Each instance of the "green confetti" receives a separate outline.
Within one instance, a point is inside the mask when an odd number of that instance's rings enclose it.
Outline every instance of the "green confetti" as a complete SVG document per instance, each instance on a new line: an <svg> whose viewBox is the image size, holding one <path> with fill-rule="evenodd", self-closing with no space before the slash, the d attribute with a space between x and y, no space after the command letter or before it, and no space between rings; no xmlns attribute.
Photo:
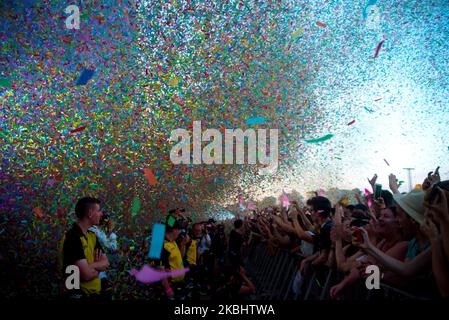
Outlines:
<svg viewBox="0 0 449 320"><path fill-rule="evenodd" d="M135 198L134 196L133 204L131 210L131 214L133 217L136 216L140 209L141 208L140 203L140 202L137 196Z"/></svg>
<svg viewBox="0 0 449 320"><path fill-rule="evenodd" d="M0 80L0 87L12 88L11 87L11 83L10 79L3 78L1 79Z"/></svg>
<svg viewBox="0 0 449 320"><path fill-rule="evenodd" d="M175 219L173 216L169 216L167 223L168 226L173 227L173 224L174 226L176 220Z"/></svg>
<svg viewBox="0 0 449 320"><path fill-rule="evenodd" d="M307 140L304 140L308 143L318 143L326 141L332 138L333 136L333 134L329 134L320 138Z"/></svg>

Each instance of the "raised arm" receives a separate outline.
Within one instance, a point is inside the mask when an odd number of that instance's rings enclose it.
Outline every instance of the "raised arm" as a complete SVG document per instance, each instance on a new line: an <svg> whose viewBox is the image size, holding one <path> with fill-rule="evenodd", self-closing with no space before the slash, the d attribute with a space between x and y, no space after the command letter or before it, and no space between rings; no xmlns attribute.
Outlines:
<svg viewBox="0 0 449 320"><path fill-rule="evenodd" d="M439 187L437 188L438 192L437 199L430 205L425 205L429 210L428 214L433 220L439 224L441 232L442 244L444 253L447 261L449 261L449 215L448 200L445 192Z"/></svg>
<svg viewBox="0 0 449 320"><path fill-rule="evenodd" d="M365 230L361 228L363 236L364 243L359 245L360 248L376 259L376 261L388 269L401 276L407 277L411 277L416 275L426 270L426 268L430 268L431 260L431 248L426 249L425 251L420 253L416 258L410 261L403 262L392 257L383 252L371 243Z"/></svg>
<svg viewBox="0 0 449 320"><path fill-rule="evenodd" d="M395 175L394 174L390 174L388 177L389 179L389 185L390 189L393 193L394 194L399 194L399 188L398 181Z"/></svg>
<svg viewBox="0 0 449 320"><path fill-rule="evenodd" d="M314 240L312 236L308 233L303 230L298 221L297 215L293 215L292 217L293 225L296 231L297 236L302 240L312 243L314 242Z"/></svg>
<svg viewBox="0 0 449 320"><path fill-rule="evenodd" d="M432 256L432 270L441 295L445 298L449 297L449 274L448 272L449 266L444 254L442 245L441 240L439 236L438 230L434 222L427 217L424 222L421 226L421 230L424 232L429 239L431 244Z"/></svg>

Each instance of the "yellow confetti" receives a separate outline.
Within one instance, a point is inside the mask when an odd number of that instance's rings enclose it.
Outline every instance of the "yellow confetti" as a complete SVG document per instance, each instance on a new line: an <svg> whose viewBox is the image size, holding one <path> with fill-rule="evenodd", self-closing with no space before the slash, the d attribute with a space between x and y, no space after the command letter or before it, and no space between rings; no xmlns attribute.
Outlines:
<svg viewBox="0 0 449 320"><path fill-rule="evenodd" d="M292 39L294 40L298 38L303 31L304 30L300 27L297 31L292 34Z"/></svg>

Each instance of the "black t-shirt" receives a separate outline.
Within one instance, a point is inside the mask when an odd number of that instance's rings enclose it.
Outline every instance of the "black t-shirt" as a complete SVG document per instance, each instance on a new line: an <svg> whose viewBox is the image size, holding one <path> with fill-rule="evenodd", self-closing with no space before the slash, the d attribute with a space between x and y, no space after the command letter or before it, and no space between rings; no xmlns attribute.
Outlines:
<svg viewBox="0 0 449 320"><path fill-rule="evenodd" d="M95 241L95 245L91 242L96 236L92 231L88 230L85 236L80 228L75 222L72 227L65 235L65 240L63 246L63 270L65 270L67 266L75 264L75 262L79 260L86 259L85 250L88 250L88 247L84 248L82 243L81 238L85 238L88 244L92 244L93 248L103 250L99 241Z"/></svg>
<svg viewBox="0 0 449 320"><path fill-rule="evenodd" d="M217 233L212 241L212 251L218 255L224 253L226 244L225 243L225 234L222 232L217 232Z"/></svg>
<svg viewBox="0 0 449 320"><path fill-rule="evenodd" d="M240 254L242 243L243 245L244 239L243 241L243 236L234 229L230 232L229 241L229 252L231 252L235 254Z"/></svg>
<svg viewBox="0 0 449 320"><path fill-rule="evenodd" d="M315 235L314 234L313 240L314 238L314 252L316 252L327 249L330 249L332 244L330 233L333 226L333 222L329 218L321 228L319 234Z"/></svg>

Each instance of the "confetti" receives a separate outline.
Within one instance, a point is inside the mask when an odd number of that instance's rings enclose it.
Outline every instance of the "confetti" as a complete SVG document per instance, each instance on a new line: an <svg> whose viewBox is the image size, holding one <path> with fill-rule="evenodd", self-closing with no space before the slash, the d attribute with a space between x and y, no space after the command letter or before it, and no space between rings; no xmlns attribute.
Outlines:
<svg viewBox="0 0 449 320"><path fill-rule="evenodd" d="M77 86L80 85L86 85L88 82L92 77L95 71L93 70L85 69L80 76L76 84Z"/></svg>
<svg viewBox="0 0 449 320"><path fill-rule="evenodd" d="M137 215L141 207L140 204L139 198L136 196L135 195L131 209L131 214L133 217Z"/></svg>
<svg viewBox="0 0 449 320"><path fill-rule="evenodd" d="M152 169L144 169L144 172L147 179L150 185L157 185L158 182L153 173L151 170Z"/></svg>
<svg viewBox="0 0 449 320"><path fill-rule="evenodd" d="M288 207L290 204L290 202L287 195L283 189L281 196L280 197L281 203L283 207L288 208Z"/></svg>
<svg viewBox="0 0 449 320"><path fill-rule="evenodd" d="M36 218L40 219L44 216L44 212L41 208L37 207L33 209L33 214L34 214Z"/></svg>
<svg viewBox="0 0 449 320"><path fill-rule="evenodd" d="M374 58L377 58L380 50L385 40L382 40L378 45L375 53Z"/></svg>
<svg viewBox="0 0 449 320"><path fill-rule="evenodd" d="M327 24L323 23L324 22L317 21L316 24L317 26L325 28L327 27Z"/></svg>
<svg viewBox="0 0 449 320"><path fill-rule="evenodd" d="M80 132L86 129L86 126L83 126L79 127L70 131L71 133L75 133Z"/></svg>
<svg viewBox="0 0 449 320"><path fill-rule="evenodd" d="M173 227L176 221L176 220L173 216L169 216L167 221L167 225L171 227Z"/></svg>
<svg viewBox="0 0 449 320"><path fill-rule="evenodd" d="M355 123L356 121L357 120L352 120L352 121L348 123L348 127L349 126Z"/></svg>
<svg viewBox="0 0 449 320"><path fill-rule="evenodd" d="M9 88L11 88L11 83L10 79L2 78L0 80L0 87Z"/></svg>
<svg viewBox="0 0 449 320"><path fill-rule="evenodd" d="M389 167L390 165L386 159L384 159L384 161Z"/></svg>
<svg viewBox="0 0 449 320"><path fill-rule="evenodd" d="M266 120L262 117L254 117L256 118L252 118L246 119L246 124L248 125L263 124L265 121Z"/></svg>
<svg viewBox="0 0 449 320"><path fill-rule="evenodd" d="M160 259L161 251L162 253L163 244L165 237L165 226L166 225L157 223L153 225L151 241L148 257L154 259Z"/></svg>
<svg viewBox="0 0 449 320"><path fill-rule="evenodd" d="M292 39L294 40L298 38L300 36L303 31L303 30L304 29L300 28L292 34Z"/></svg>
<svg viewBox="0 0 449 320"><path fill-rule="evenodd" d="M304 140L308 143L318 143L326 141L332 138L333 136L333 134L329 134L327 135L326 135L320 138L307 140Z"/></svg>
<svg viewBox="0 0 449 320"><path fill-rule="evenodd" d="M47 263L55 260L58 239L76 219L73 208L78 198L85 195L98 196L116 223L119 242L123 244L126 265L107 271L111 279L129 279L130 267L143 265L149 251L141 245L156 221L160 222L171 208L181 206L188 208L186 215L202 222L210 217L235 218L233 213L278 199L280 190L286 186L302 194L320 187L363 186L367 178L354 175L379 165L379 159L371 150L393 150L398 143L403 151L422 150L423 157L412 159L417 171L434 161L449 168L447 140L443 138L448 121L446 89L448 73L449 34L447 30L447 10L442 1L435 1L430 16L426 5L413 6L413 15L406 0L390 6L378 1L382 17L379 30L371 30L362 15L370 14L373 0L340 4L331 0L327 9L317 0L304 3L296 1L162 1L108 1L82 1L80 31L70 33L64 26L66 16L55 1L30 1L31 10L24 10L23 0L2 6L2 71L0 75L0 134L2 138L0 166L1 209L5 212L0 227L23 262L24 272L31 284L24 288L23 295L47 299L52 294ZM191 132L193 121L202 119L203 129L247 128L247 119L258 117L267 120L258 127L279 129L279 169L268 177L257 175L259 165L174 165L170 159L170 133L180 127ZM152 299L124 280L112 283L115 299ZM313 140L332 132L335 136L331 141L318 144L306 143L305 138ZM394 164L401 162L403 152L382 155ZM369 53L384 39L376 59ZM145 173L147 167L157 180L150 182ZM33 211L35 207L45 209L41 219ZM358 121L348 131L347 119ZM32 266L42 266L42 272L35 273ZM71 133L82 126L86 127L81 133ZM394 44L389 52L385 51L388 43ZM430 141L434 152L427 152ZM241 189L242 201L237 197Z"/></svg>

